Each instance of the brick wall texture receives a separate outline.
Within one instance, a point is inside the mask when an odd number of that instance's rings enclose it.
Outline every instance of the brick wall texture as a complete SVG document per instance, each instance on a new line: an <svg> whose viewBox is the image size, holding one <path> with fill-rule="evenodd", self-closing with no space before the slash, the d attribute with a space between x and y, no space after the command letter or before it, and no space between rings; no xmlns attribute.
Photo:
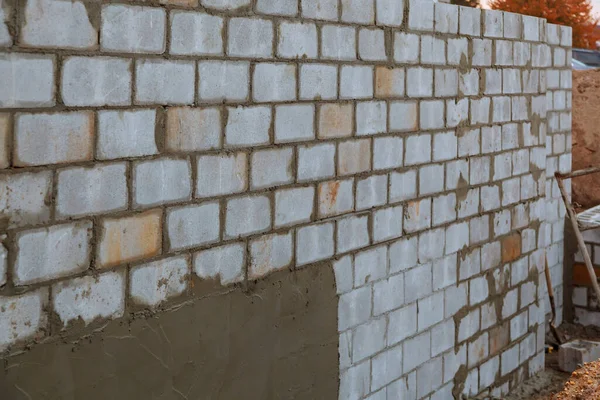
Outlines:
<svg viewBox="0 0 600 400"><path fill-rule="evenodd" d="M111 2L92 7L80 1L28 0L22 8L0 7L0 347L5 353L59 333L78 321L87 324L124 316L138 307L153 308L190 290L191 277L220 280L222 285L245 285L276 270L326 263L334 266L339 297L340 399L448 399L453 395L504 394L528 376L543 368L546 300L543 260L548 259L562 317L564 209L552 174L571 171L571 30L533 17L418 0L176 0Z"/></svg>

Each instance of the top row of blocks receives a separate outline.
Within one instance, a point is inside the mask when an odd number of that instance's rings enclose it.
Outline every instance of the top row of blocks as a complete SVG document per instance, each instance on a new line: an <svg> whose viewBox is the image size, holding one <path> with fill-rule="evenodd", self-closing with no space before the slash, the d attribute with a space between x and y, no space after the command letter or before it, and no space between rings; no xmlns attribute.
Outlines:
<svg viewBox="0 0 600 400"><path fill-rule="evenodd" d="M532 41L547 41L552 45L571 46L571 28L548 24L544 19L505 12L464 7L424 0L255 0L254 11L258 14L300 17L312 20L335 21L352 24L402 27L414 31L434 32L482 37L502 38ZM165 48L167 24L167 10L163 8L117 4L106 4L99 10L88 9L79 1L67 2L52 0L27 1L24 22L19 28L18 45L26 47L50 47L80 49L96 49L100 40L102 50L114 52L162 53ZM248 16L253 0L160 0L164 3L195 7L199 1L204 8L218 12L244 10L243 15ZM12 46L13 39L2 22L4 10L0 9L0 46ZM211 25L194 29L223 29L224 23L221 17L214 15L203 14ZM249 40L264 40L258 30ZM190 32L189 40L194 40L194 32ZM92 21L99 21L101 26L95 26ZM147 44L159 44L149 48ZM100 15L88 15L96 12ZM406 15L406 4L409 11Z"/></svg>

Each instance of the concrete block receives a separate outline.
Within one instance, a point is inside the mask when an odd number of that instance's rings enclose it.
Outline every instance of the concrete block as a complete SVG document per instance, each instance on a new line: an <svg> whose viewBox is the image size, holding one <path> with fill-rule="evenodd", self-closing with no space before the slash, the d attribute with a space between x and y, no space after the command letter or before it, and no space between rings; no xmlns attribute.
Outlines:
<svg viewBox="0 0 600 400"><path fill-rule="evenodd" d="M445 52L446 43L444 39L441 39L434 36L427 35L423 35L421 38L421 62L425 64L430 64L441 65L446 64L446 50Z"/></svg>
<svg viewBox="0 0 600 400"><path fill-rule="evenodd" d="M223 18L203 13L173 10L170 15L171 41L169 50L171 54L180 55L223 55L223 35L224 27Z"/></svg>
<svg viewBox="0 0 600 400"><path fill-rule="evenodd" d="M405 281L405 302L410 303L423 298L431 294L432 292L432 263L420 264L417 267L407 270L404 275Z"/></svg>
<svg viewBox="0 0 600 400"><path fill-rule="evenodd" d="M505 206L516 203L520 201L520 182L519 178L513 178L513 179L502 181L502 190L503 194L502 199L502 205Z"/></svg>
<svg viewBox="0 0 600 400"><path fill-rule="evenodd" d="M404 93L404 88L405 72L403 68L376 67L375 72L375 97L378 98L403 97Z"/></svg>
<svg viewBox="0 0 600 400"><path fill-rule="evenodd" d="M257 18L233 18L229 20L228 31L228 40L227 55L234 57L270 58L273 54L273 26L271 21Z"/></svg>
<svg viewBox="0 0 600 400"><path fill-rule="evenodd" d="M142 109L131 111L109 111L107 110L98 112L98 140L97 157L100 159L112 159L130 157L137 157L156 154L158 153L155 137L155 132L156 110Z"/></svg>
<svg viewBox="0 0 600 400"><path fill-rule="evenodd" d="M361 180L358 180L356 184L356 209L359 210L370 208L386 204L387 202L387 198L388 182L387 175L374 175Z"/></svg>
<svg viewBox="0 0 600 400"><path fill-rule="evenodd" d="M447 61L449 65L455 66L468 63L468 50L469 44L467 38L448 38L447 43Z"/></svg>
<svg viewBox="0 0 600 400"><path fill-rule="evenodd" d="M340 254L349 251L364 247L368 245L370 241L369 234L369 217L365 215L363 216L352 216L337 221L337 243L336 254Z"/></svg>
<svg viewBox="0 0 600 400"><path fill-rule="evenodd" d="M449 4L443 3L435 3L435 12L434 19L435 25L435 31L440 33L457 34L458 32L458 21L459 23L458 12L459 8L455 6Z"/></svg>
<svg viewBox="0 0 600 400"><path fill-rule="evenodd" d="M399 101L390 103L389 122L389 129L392 131L416 131L418 128L418 102L401 102Z"/></svg>
<svg viewBox="0 0 600 400"><path fill-rule="evenodd" d="M434 25L434 4L433 2L417 0L409 0L409 8L408 25L409 29L419 31L433 31Z"/></svg>
<svg viewBox="0 0 600 400"><path fill-rule="evenodd" d="M433 70L428 68L416 67L407 69L407 86L406 90L409 97L431 97L433 94Z"/></svg>
<svg viewBox="0 0 600 400"><path fill-rule="evenodd" d="M376 24L379 25L397 27L401 25L403 20L404 8L404 0L376 0Z"/></svg>
<svg viewBox="0 0 600 400"><path fill-rule="evenodd" d="M7 16L11 15L11 8L5 7L7 8L0 8L0 46L5 47L10 47L13 43L13 39L8 29L8 26L6 22Z"/></svg>
<svg viewBox="0 0 600 400"><path fill-rule="evenodd" d="M217 155L207 155L198 157L197 166L196 197L209 197L242 192L246 189L248 184L247 157L246 153L235 153L230 155L225 154ZM220 182L216 186L214 182Z"/></svg>
<svg viewBox="0 0 600 400"><path fill-rule="evenodd" d="M456 284L457 280L457 254L455 253L448 256L438 259L433 262L433 290L436 291Z"/></svg>
<svg viewBox="0 0 600 400"><path fill-rule="evenodd" d="M271 220L270 199L266 196L248 196L238 198L228 199L226 207L225 232L225 237L230 238L248 236L248 235L265 231L269 229L271 225Z"/></svg>
<svg viewBox="0 0 600 400"><path fill-rule="evenodd" d="M456 127L465 121L468 121L469 117L469 98L464 98L457 101L455 100L447 100L446 105L446 123L449 128L453 128Z"/></svg>
<svg viewBox="0 0 600 400"><path fill-rule="evenodd" d="M472 216L478 213L479 205L479 188L474 189L470 189L466 194L463 199L458 199L458 205L457 209L459 218L463 218L465 217Z"/></svg>
<svg viewBox="0 0 600 400"><path fill-rule="evenodd" d="M179 296L187 289L190 269L188 257L184 256L179 256L165 259L158 261L133 267L130 272L129 285L130 295L134 303L144 306L155 307L159 305L170 298Z"/></svg>
<svg viewBox="0 0 600 400"><path fill-rule="evenodd" d="M230 11L236 10L245 7L250 6L252 0L201 0L201 4L205 7L219 10Z"/></svg>
<svg viewBox="0 0 600 400"><path fill-rule="evenodd" d="M402 236L403 206L397 206L378 210L373 213L373 241L378 242Z"/></svg>
<svg viewBox="0 0 600 400"><path fill-rule="evenodd" d="M277 186L293 182L294 178L292 171L293 155L293 148L282 148L259 151L252 153L251 160L251 186L253 189Z"/></svg>
<svg viewBox="0 0 600 400"><path fill-rule="evenodd" d="M318 52L318 48L317 29L315 24L309 23L303 23L281 22L278 28L278 40L277 55L282 58L298 58L302 59L311 58L317 58Z"/></svg>
<svg viewBox="0 0 600 400"><path fill-rule="evenodd" d="M313 208L315 192L314 187L304 187L300 188L279 190L275 194L275 226L278 227L291 225L310 221L313 215Z"/></svg>
<svg viewBox="0 0 600 400"><path fill-rule="evenodd" d="M341 67L340 76L340 98L347 99L372 98L374 93L373 88L373 68L369 66L353 66L345 65Z"/></svg>
<svg viewBox="0 0 600 400"><path fill-rule="evenodd" d="M469 227L468 223L464 222L460 222L449 226L446 232L446 254L451 254L463 249L469 244Z"/></svg>
<svg viewBox="0 0 600 400"><path fill-rule="evenodd" d="M370 286L365 286L341 295L339 301L338 314L339 330L343 331L349 328L365 322L369 319L371 314L372 292Z"/></svg>
<svg viewBox="0 0 600 400"><path fill-rule="evenodd" d="M11 115L8 113L0 113L0 169L8 168L10 164L10 155L9 144L12 140L13 131L12 130L12 126Z"/></svg>
<svg viewBox="0 0 600 400"><path fill-rule="evenodd" d="M372 375L371 388L373 391L381 388L398 379L402 374L402 346L398 346L386 350L372 359ZM372 400L377 400L377 398L368 397ZM385 389L381 392L385 394Z"/></svg>
<svg viewBox="0 0 600 400"><path fill-rule="evenodd" d="M193 62L181 61L151 60L144 60L136 62L136 91L135 100L136 104L190 104L194 102L195 66Z"/></svg>
<svg viewBox="0 0 600 400"><path fill-rule="evenodd" d="M394 38L394 60L398 63L415 64L419 62L420 42L420 37L419 35L400 32L396 32Z"/></svg>
<svg viewBox="0 0 600 400"><path fill-rule="evenodd" d="M460 22L459 26L460 28L459 33L462 35L477 36L481 36L481 10L477 8L467 7L460 7L459 12Z"/></svg>
<svg viewBox="0 0 600 400"><path fill-rule="evenodd" d="M523 39L527 41L540 41L540 19L536 17L525 15L522 16L523 28Z"/></svg>
<svg viewBox="0 0 600 400"><path fill-rule="evenodd" d="M61 93L64 104L68 106L102 106L125 105L131 104L132 79L131 74L131 60L108 57L67 57L63 64L62 70Z"/></svg>
<svg viewBox="0 0 600 400"><path fill-rule="evenodd" d="M248 279L259 279L275 271L288 267L292 261L293 247L292 232L284 234L276 234L263 236L250 242L250 254L251 258L248 273Z"/></svg>
<svg viewBox="0 0 600 400"><path fill-rule="evenodd" d="M334 254L334 223L326 223L324 224L307 226L297 230L296 237L296 265L303 265L329 258ZM343 325L340 320L338 329L343 330Z"/></svg>
<svg viewBox="0 0 600 400"><path fill-rule="evenodd" d="M490 222L489 224L490 217L487 215L475 218L470 221L470 243L473 244L483 242L489 239L490 235Z"/></svg>
<svg viewBox="0 0 600 400"><path fill-rule="evenodd" d="M585 340L577 339L562 345L559 349L559 368L564 371L571 373L585 363L595 361L600 357L600 345L596 342Z"/></svg>
<svg viewBox="0 0 600 400"><path fill-rule="evenodd" d="M164 9L155 7L132 6L121 4L107 4L102 7L102 23L100 35L100 42L102 50L112 52L147 53L159 54L165 52L166 36L166 13Z"/></svg>
<svg viewBox="0 0 600 400"><path fill-rule="evenodd" d="M519 347L520 346L516 345L511 348L505 351L501 355L501 376L504 376L518 368L519 364Z"/></svg>
<svg viewBox="0 0 600 400"><path fill-rule="evenodd" d="M124 314L125 300L125 275L124 271L104 273L98 276L87 276L55 284L52 288L53 296L53 308L63 324L63 330L72 321L80 319L87 325L98 319L111 319L120 317Z"/></svg>
<svg viewBox="0 0 600 400"><path fill-rule="evenodd" d="M449 319L433 327L431 331L432 342L431 347L431 355L434 357L442 353L447 350L451 349L454 345L455 324L453 319Z"/></svg>
<svg viewBox="0 0 600 400"><path fill-rule="evenodd" d="M459 81L458 72L453 69L446 70L435 70L435 82L434 91L435 97L454 97L458 95L458 89ZM470 83L475 79L472 78L465 81L464 75L461 75L461 90L464 95L470 95L471 90L464 91L466 90L464 89L473 87L473 85L465 85L466 82ZM477 80L477 89L479 82L479 78L478 74L468 74L471 75L475 75Z"/></svg>
<svg viewBox="0 0 600 400"><path fill-rule="evenodd" d="M211 102L233 102L244 101L248 99L249 91L249 62L242 62L210 60L211 61L200 61L198 64L198 95L201 100Z"/></svg>
<svg viewBox="0 0 600 400"><path fill-rule="evenodd" d="M426 229L431 226L431 206L432 202L430 198L409 202L406 207L404 219L404 230L407 232L414 232Z"/></svg>
<svg viewBox="0 0 600 400"><path fill-rule="evenodd" d="M297 172L299 181L315 180L325 178L329 178L335 176L335 153L336 151L335 144L331 143L327 143L321 144L307 146L298 147L298 165Z"/></svg>
<svg viewBox="0 0 600 400"><path fill-rule="evenodd" d="M350 291L353 287L353 261L352 256L348 255L336 261L334 261L333 266L336 282L336 290L337 294L342 294ZM342 337L339 339L342 340Z"/></svg>
<svg viewBox="0 0 600 400"><path fill-rule="evenodd" d="M454 159L457 157L458 140L454 131L449 131L447 132L437 133L433 135L433 161L442 161Z"/></svg>
<svg viewBox="0 0 600 400"><path fill-rule="evenodd" d="M45 281L78 273L86 270L90 264L90 242L92 235L92 223L88 221L65 225L57 225L52 227L20 232L16 238L18 251L16 255L13 278L15 285L20 286Z"/></svg>
<svg viewBox="0 0 600 400"><path fill-rule="evenodd" d="M258 0L256 6L256 12L269 15L290 16L294 16L298 14L298 0Z"/></svg>
<svg viewBox="0 0 600 400"><path fill-rule="evenodd" d="M422 130L439 129L443 128L445 124L444 119L444 110L445 102L442 100L433 100L429 101L420 101L420 127Z"/></svg>
<svg viewBox="0 0 600 400"><path fill-rule="evenodd" d="M341 19L343 22L364 24L373 24L375 17L374 0L341 0L341 9L342 7Z"/></svg>
<svg viewBox="0 0 600 400"><path fill-rule="evenodd" d="M373 166L374 170L380 170L401 167L403 160L403 138L394 136L392 137L379 137L374 139L374 147Z"/></svg>
<svg viewBox="0 0 600 400"><path fill-rule="evenodd" d="M338 175L345 175L354 174L371 170L371 143L369 139L359 139L357 140L343 142L338 145L338 165L337 169Z"/></svg>
<svg viewBox="0 0 600 400"><path fill-rule="evenodd" d="M58 182L56 200L56 212L58 217L79 216L91 215L126 209L128 202L128 193L126 173L127 169L125 163L101 164L91 167L78 167L61 170L58 174Z"/></svg>
<svg viewBox="0 0 600 400"><path fill-rule="evenodd" d="M315 138L314 123L314 114L315 112L314 105L308 104L297 104L293 105L285 105L277 106L275 110L275 143L283 143L310 140Z"/></svg>
<svg viewBox="0 0 600 400"><path fill-rule="evenodd" d="M419 171L419 196L427 195L443 191L444 189L444 165L428 165L427 166L421 167Z"/></svg>
<svg viewBox="0 0 600 400"><path fill-rule="evenodd" d="M414 135L408 136L405 140L405 145L407 149L411 149L411 152L406 152L405 157L405 165L413 165L427 163L431 161L431 144L432 140L431 135L427 134L422 134L418 135Z"/></svg>
<svg viewBox="0 0 600 400"><path fill-rule="evenodd" d="M514 64L513 55L513 46L511 41L503 40L495 40L495 46L496 64L502 66L510 66Z"/></svg>
<svg viewBox="0 0 600 400"><path fill-rule="evenodd" d="M432 225L435 226L439 225L456 220L456 195L453 193L449 194L440 196L433 199L433 216Z"/></svg>
<svg viewBox="0 0 600 400"><path fill-rule="evenodd" d="M7 281L8 259L8 251L5 246L1 243L0 244L0 286L4 286L5 285Z"/></svg>
<svg viewBox="0 0 600 400"><path fill-rule="evenodd" d="M484 36L494 38L502 38L504 33L503 24L503 12L496 10L483 10L484 28Z"/></svg>
<svg viewBox="0 0 600 400"><path fill-rule="evenodd" d="M335 99L337 96L337 67L332 65L320 64L302 64L300 67L300 99L305 100L316 100L320 99L324 100Z"/></svg>
<svg viewBox="0 0 600 400"><path fill-rule="evenodd" d="M230 285L244 280L245 266L246 245L242 243L234 243L218 247L214 247L210 249L195 253L193 264L194 273L199 277L203 279L217 279L222 286Z"/></svg>
<svg viewBox="0 0 600 400"><path fill-rule="evenodd" d="M354 210L354 186L353 179L346 179L348 180L330 181L320 183L318 187L318 192L319 216L324 217L342 214Z"/></svg>
<svg viewBox="0 0 600 400"><path fill-rule="evenodd" d="M482 124L489 124L491 116L491 111L490 107L491 99L490 97L484 97L480 99L471 99L470 105L471 111L471 125Z"/></svg>
<svg viewBox="0 0 600 400"><path fill-rule="evenodd" d="M220 208L218 203L205 203L203 204L186 206L168 209L166 218L167 234L170 250L178 250L191 248L210 243L213 243L219 240L220 223L219 212Z"/></svg>
<svg viewBox="0 0 600 400"><path fill-rule="evenodd" d="M340 388L339 397L346 399L362 399L369 392L370 382L370 360L366 360L360 364L352 366L340 374Z"/></svg>
<svg viewBox="0 0 600 400"><path fill-rule="evenodd" d="M444 255L444 228L430 230L422 233L419 237L418 257L420 265L425 263L441 257Z"/></svg>
<svg viewBox="0 0 600 400"><path fill-rule="evenodd" d="M446 382L451 381L455 376L461 365L466 365L467 359L466 349L466 345L462 345L449 352L444 355L444 367L443 381Z"/></svg>
<svg viewBox="0 0 600 400"><path fill-rule="evenodd" d="M430 331L427 331L404 342L404 350L403 369L405 372L413 369L430 359L430 351L431 347L430 338Z"/></svg>
<svg viewBox="0 0 600 400"><path fill-rule="evenodd" d="M46 222L50 220L50 206L46 199L51 198L52 194L52 171L40 171L42 172L30 173L6 174L0 176L0 193L2 193L2 197L0 197L0 216L6 224L6 228L9 229L31 224L37 224Z"/></svg>
<svg viewBox="0 0 600 400"><path fill-rule="evenodd" d="M457 338L459 342L466 340L473 336L479 331L480 309L475 309L467 314L466 316L460 319L459 324L458 336Z"/></svg>
<svg viewBox="0 0 600 400"><path fill-rule="evenodd" d="M517 39L521 39L523 31L522 19L522 15L508 12L503 12L504 38Z"/></svg>
<svg viewBox="0 0 600 400"><path fill-rule="evenodd" d="M56 164L92 160L95 125L93 112L84 111L78 112L31 114L16 114L15 119L14 155L13 166L33 166L49 164ZM70 132L66 136L65 132Z"/></svg>
<svg viewBox="0 0 600 400"><path fill-rule="evenodd" d="M503 69L503 93L508 94L517 94L522 92L521 79L521 71L517 69Z"/></svg>
<svg viewBox="0 0 600 400"><path fill-rule="evenodd" d="M386 342L385 334L386 330L386 318L381 318L379 319L371 320L365 324L358 326L354 331L352 349L352 360L355 362L371 356L379 352L385 348Z"/></svg>
<svg viewBox="0 0 600 400"><path fill-rule="evenodd" d="M442 384L443 359L440 357L429 361L417 368L417 395L420 398L434 391Z"/></svg>
<svg viewBox="0 0 600 400"><path fill-rule="evenodd" d="M394 382L388 386L387 391L390 395L390 398L405 399L416 399L416 371L414 371L405 377Z"/></svg>
<svg viewBox="0 0 600 400"><path fill-rule="evenodd" d="M462 284L455 286L450 286L444 290L445 300L445 318L453 317L458 311L467 306L468 302L468 290L467 283L463 282Z"/></svg>
<svg viewBox="0 0 600 400"><path fill-rule="evenodd" d="M490 175L491 161L489 156L485 156L483 157L474 157L470 159L470 176L469 183L472 185L478 185L483 183L487 183L490 179Z"/></svg>
<svg viewBox="0 0 600 400"><path fill-rule="evenodd" d="M162 210L152 210L146 212L126 217L116 218L106 218L101 221L101 232L97 248L96 267L105 268L154 256L160 254L162 245Z"/></svg>
<svg viewBox="0 0 600 400"><path fill-rule="evenodd" d="M139 207L145 207L164 204L182 200L190 199L192 194L191 171L191 166L188 160L184 159L169 159L163 158L159 159L139 162L134 164L133 169L133 194L134 206Z"/></svg>
<svg viewBox="0 0 600 400"><path fill-rule="evenodd" d="M7 108L32 107L46 107L55 105L55 59L53 56L33 55L18 53L5 53L0 55L0 107Z"/></svg>
<svg viewBox="0 0 600 400"><path fill-rule="evenodd" d="M323 20L338 21L338 0L301 0L301 4L302 16L305 18Z"/></svg>
<svg viewBox="0 0 600 400"><path fill-rule="evenodd" d="M392 172L390 175L390 202L395 202L417 198L417 177L416 170L410 170L403 173Z"/></svg>
<svg viewBox="0 0 600 400"><path fill-rule="evenodd" d="M561 46L570 47L572 46L572 29L571 27L563 26L559 26L561 39Z"/></svg>
<svg viewBox="0 0 600 400"><path fill-rule="evenodd" d="M255 66L253 78L253 99L258 102L284 101L296 99L296 69L294 65L288 64L280 64L260 63Z"/></svg>
<svg viewBox="0 0 600 400"><path fill-rule="evenodd" d="M235 147L240 147L264 144L269 143L269 132L271 125L271 108L266 106L258 106L246 107L241 106L234 108L228 108L228 118L225 130L225 143L230 146Z"/></svg>
<svg viewBox="0 0 600 400"><path fill-rule="evenodd" d="M324 104L319 107L319 138L329 138L351 136L353 129L353 124L352 124L354 108L352 104L347 104L332 103L328 104Z"/></svg>
<svg viewBox="0 0 600 400"><path fill-rule="evenodd" d="M375 248L357 253L354 257L354 287L359 287L371 282L379 280L386 277L388 265L388 256L387 247L383 246L380 246ZM374 297L373 304L378 304L381 306L380 302L383 300L379 294L379 296L374 291ZM375 309L373 311L375 314Z"/></svg>
<svg viewBox="0 0 600 400"><path fill-rule="evenodd" d="M479 71L475 69L472 69L464 73L461 73L458 79L458 92L464 96L477 96L480 91L480 80ZM437 80L437 74L436 77Z"/></svg>
<svg viewBox="0 0 600 400"><path fill-rule="evenodd" d="M356 30L352 27L330 25L326 25L321 28L321 56L323 59L340 60L355 60L357 56L356 41ZM316 1L325 1L323 0L313 0Z"/></svg>
<svg viewBox="0 0 600 400"><path fill-rule="evenodd" d="M28 292L20 295L0 297L0 350L4 351L13 344L22 341L33 339L42 338L45 334L47 327L48 318L46 310L48 305L49 293L48 288L42 288L37 290Z"/></svg>
<svg viewBox="0 0 600 400"><path fill-rule="evenodd" d="M376 61L387 60L385 48L385 38L384 31L380 29L361 29L359 32L359 56L361 60Z"/></svg>
<svg viewBox="0 0 600 400"><path fill-rule="evenodd" d="M514 52L514 62L515 66L525 66L530 62L531 58L531 52L529 43L517 42L513 42ZM538 72L536 71L526 71L529 72Z"/></svg>
<svg viewBox="0 0 600 400"><path fill-rule="evenodd" d="M72 49L96 49L98 44L98 36L97 31L92 25L91 21L93 17L88 15L87 9L83 2L65 2L49 0L34 0L26 3L21 11L23 24L20 28L19 37L19 42L22 46L31 47L48 47ZM8 16L3 16L2 21L8 20Z"/></svg>
<svg viewBox="0 0 600 400"><path fill-rule="evenodd" d="M458 160L454 161L451 161L446 164L446 188L449 190L456 189L459 187L465 187L468 185L469 173L469 164L467 160Z"/></svg>
<svg viewBox="0 0 600 400"><path fill-rule="evenodd" d="M473 47L472 66L491 66L492 62L492 40L486 39L473 39L472 43Z"/></svg>
<svg viewBox="0 0 600 400"><path fill-rule="evenodd" d="M421 331L425 330L443 320L444 316L444 292L440 291L428 297L424 298L418 300L418 306L419 310L426 310L426 311L418 313L418 330Z"/></svg>
<svg viewBox="0 0 600 400"><path fill-rule="evenodd" d="M415 302L398 310L393 311L389 313L388 336L388 344L391 345L398 343L411 336L417 332L417 306Z"/></svg>
<svg viewBox="0 0 600 400"><path fill-rule="evenodd" d="M167 110L166 134L165 139L165 147L169 150L175 152L189 152L214 149L221 147L221 113L219 108L205 108L175 107Z"/></svg>
<svg viewBox="0 0 600 400"><path fill-rule="evenodd" d="M489 69L485 69L483 89L484 94L488 95L495 94L502 94L502 69L491 69L487 68Z"/></svg>
<svg viewBox="0 0 600 400"><path fill-rule="evenodd" d="M356 132L358 136L381 133L385 133L387 130L387 104L384 102L360 102L356 104Z"/></svg>
<svg viewBox="0 0 600 400"><path fill-rule="evenodd" d="M518 130L518 124L506 124L502 126L502 150L508 150L519 147Z"/></svg>

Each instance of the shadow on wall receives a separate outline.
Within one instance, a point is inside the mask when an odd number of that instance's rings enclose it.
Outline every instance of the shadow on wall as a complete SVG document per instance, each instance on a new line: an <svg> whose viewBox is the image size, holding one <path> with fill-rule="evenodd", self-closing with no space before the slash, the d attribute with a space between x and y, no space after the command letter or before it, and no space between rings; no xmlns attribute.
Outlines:
<svg viewBox="0 0 600 400"><path fill-rule="evenodd" d="M109 321L102 329L76 341L81 333L37 346L4 360L4 367L0 373L0 398L9 400L32 399L128 399L242 399L246 400L291 399L337 399L339 370L338 363L337 299L333 269L330 264L322 264L298 270L277 272L260 281L248 294L239 287L226 291L221 287L217 292L205 289L207 281L195 284L195 299L155 315L136 314L136 318Z"/></svg>

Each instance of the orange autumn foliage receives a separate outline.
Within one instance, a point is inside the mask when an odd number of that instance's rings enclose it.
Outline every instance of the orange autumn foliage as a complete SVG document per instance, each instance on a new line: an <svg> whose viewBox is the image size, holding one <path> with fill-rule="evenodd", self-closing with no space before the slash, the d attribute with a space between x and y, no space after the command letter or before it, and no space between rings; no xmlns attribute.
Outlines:
<svg viewBox="0 0 600 400"><path fill-rule="evenodd" d="M573 48L587 48L596 49L596 40L600 40L600 34L596 31L596 27L598 20L592 15L593 7L590 0L492 0L489 6L493 9L512 12L544 18L550 23L569 26L573 28Z"/></svg>

